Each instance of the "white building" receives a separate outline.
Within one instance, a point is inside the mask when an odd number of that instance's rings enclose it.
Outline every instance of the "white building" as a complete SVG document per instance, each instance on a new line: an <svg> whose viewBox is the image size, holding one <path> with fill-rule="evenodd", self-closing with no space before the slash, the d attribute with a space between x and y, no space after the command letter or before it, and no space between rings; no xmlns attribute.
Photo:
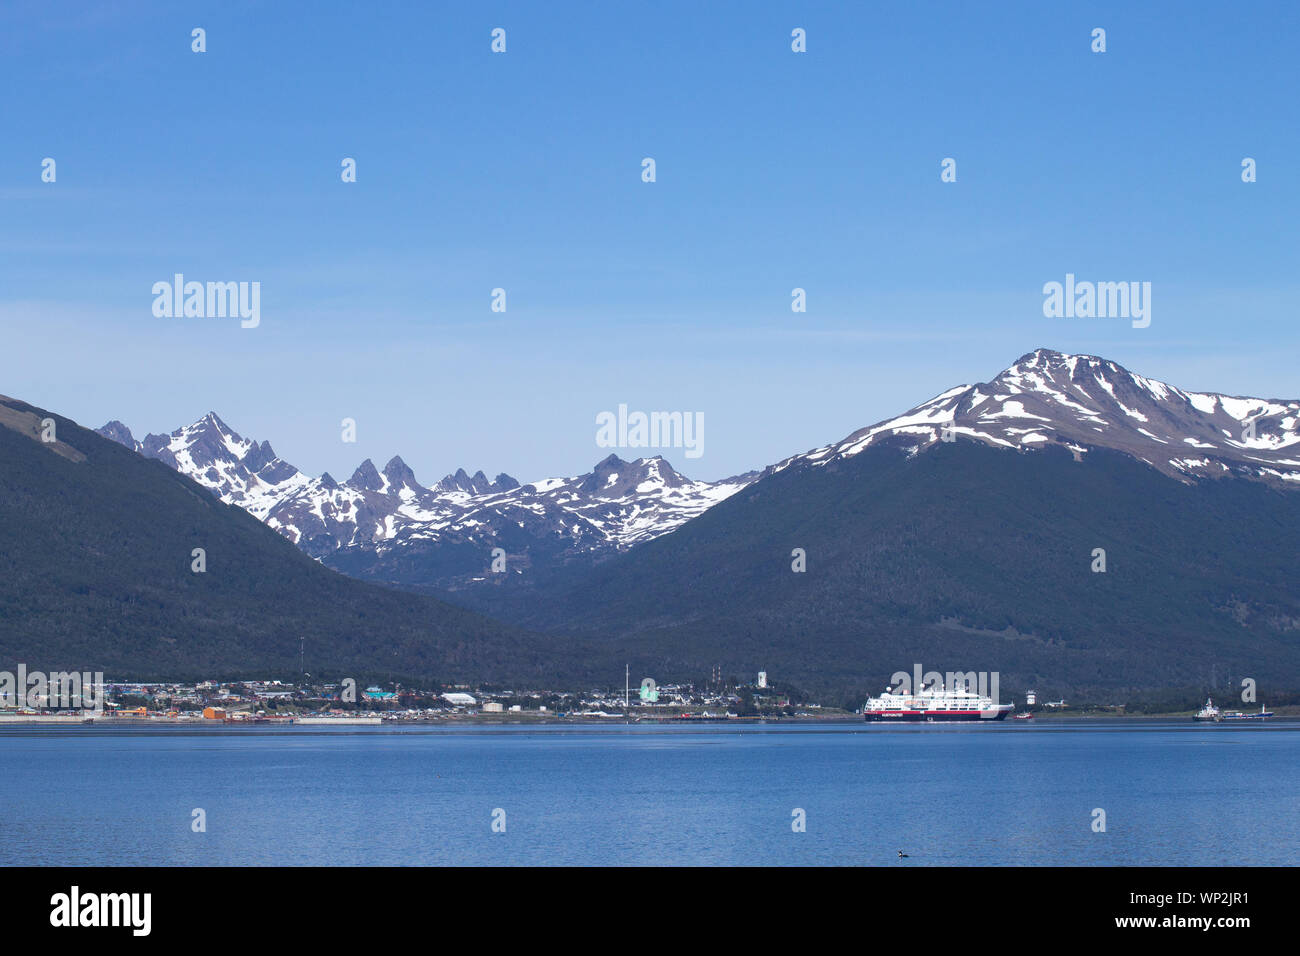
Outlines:
<svg viewBox="0 0 1300 956"><path fill-rule="evenodd" d="M499 713L504 711L504 707L501 702L489 701L483 704L482 711L489 713Z"/></svg>
<svg viewBox="0 0 1300 956"><path fill-rule="evenodd" d="M1036 704L1036 693L1033 689L1026 692L1026 706L1032 706Z"/></svg>
<svg viewBox="0 0 1300 956"><path fill-rule="evenodd" d="M441 695L443 699L454 706L472 706L477 704L477 700L470 694L459 692L454 692Z"/></svg>
<svg viewBox="0 0 1300 956"><path fill-rule="evenodd" d="M766 671L758 671L757 686L760 689L766 689L768 685L767 682L767 675Z"/></svg>

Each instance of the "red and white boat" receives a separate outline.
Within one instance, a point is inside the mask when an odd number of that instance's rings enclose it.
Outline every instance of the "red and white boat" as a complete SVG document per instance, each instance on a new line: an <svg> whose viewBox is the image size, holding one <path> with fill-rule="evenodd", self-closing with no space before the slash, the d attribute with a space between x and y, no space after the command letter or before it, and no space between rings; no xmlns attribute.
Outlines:
<svg viewBox="0 0 1300 956"><path fill-rule="evenodd" d="M925 688L915 693L895 694L888 689L880 696L869 699L863 710L864 720L878 722L937 722L1002 720L1013 710L1013 704L996 704L992 698L963 689L947 690L940 688Z"/></svg>

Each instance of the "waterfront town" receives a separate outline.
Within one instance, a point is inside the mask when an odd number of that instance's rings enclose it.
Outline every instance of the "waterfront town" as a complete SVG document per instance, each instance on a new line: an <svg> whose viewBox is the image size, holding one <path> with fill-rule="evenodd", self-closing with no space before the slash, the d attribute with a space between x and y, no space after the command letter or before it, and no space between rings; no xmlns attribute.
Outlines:
<svg viewBox="0 0 1300 956"><path fill-rule="evenodd" d="M209 680L196 683L104 681L99 694L103 710L94 719L104 721L155 721L241 723L360 723L483 720L514 722L599 719L637 719L712 720L762 717L805 718L846 717L848 712L806 700L805 695L772 687L762 671L747 684L717 679L699 687L692 684L657 684L650 678L624 688L571 691L460 686L413 687L397 683L359 685L351 680L328 682L267 680L221 681ZM29 695L20 707L11 696L0 695L0 723L27 719L89 720L84 710L58 707L59 701Z"/></svg>

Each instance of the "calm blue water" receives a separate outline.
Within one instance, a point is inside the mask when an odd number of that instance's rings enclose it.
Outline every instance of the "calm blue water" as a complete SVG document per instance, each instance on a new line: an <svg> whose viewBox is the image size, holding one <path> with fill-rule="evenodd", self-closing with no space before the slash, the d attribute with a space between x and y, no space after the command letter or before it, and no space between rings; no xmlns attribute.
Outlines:
<svg viewBox="0 0 1300 956"><path fill-rule="evenodd" d="M274 730L5 728L0 733L0 840L7 863L114 864L860 864L897 866L983 864L1300 864L1300 721L1236 727L1172 723L1098 721L994 726L867 727L858 724L811 728L787 725L656 727L291 728ZM191 810L206 810L207 833L191 832ZM791 832L792 809L806 810L807 832ZM1106 810L1106 833L1091 830L1093 808ZM506 833L491 832L493 809L505 810Z"/></svg>

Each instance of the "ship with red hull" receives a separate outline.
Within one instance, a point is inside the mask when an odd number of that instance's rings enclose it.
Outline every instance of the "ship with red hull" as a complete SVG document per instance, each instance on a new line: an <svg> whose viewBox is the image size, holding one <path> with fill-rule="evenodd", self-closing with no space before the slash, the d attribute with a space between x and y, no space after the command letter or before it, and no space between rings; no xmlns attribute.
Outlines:
<svg viewBox="0 0 1300 956"><path fill-rule="evenodd" d="M894 693L888 689L880 696L869 699L862 712L865 720L871 722L954 722L1003 720L1013 709L1013 704L999 704L987 695L981 695L962 688L951 690L928 687L914 693Z"/></svg>

